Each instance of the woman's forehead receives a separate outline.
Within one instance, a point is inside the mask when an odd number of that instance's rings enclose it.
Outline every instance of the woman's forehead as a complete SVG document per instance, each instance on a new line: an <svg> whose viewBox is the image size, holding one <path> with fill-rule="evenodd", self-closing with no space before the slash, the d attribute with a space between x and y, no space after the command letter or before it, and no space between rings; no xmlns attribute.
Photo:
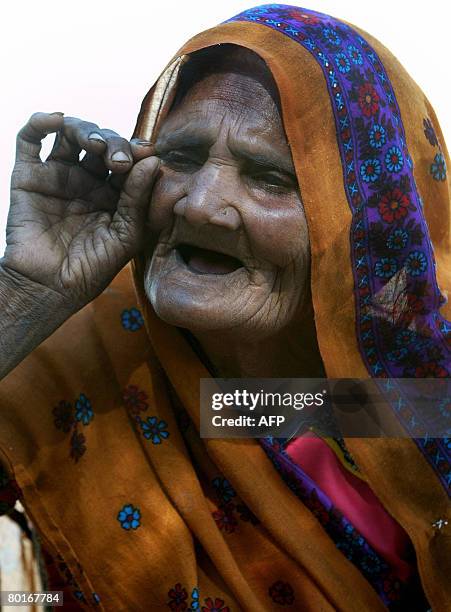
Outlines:
<svg viewBox="0 0 451 612"><path fill-rule="evenodd" d="M176 148L196 148L209 149L219 140L225 140L230 151L237 157L255 159L258 155L263 160L292 174L293 170L291 155L277 106L271 96L261 83L245 75L226 74L211 75L196 83L162 123L157 141L158 148L162 150Z"/></svg>
<svg viewBox="0 0 451 612"><path fill-rule="evenodd" d="M258 54L251 50L235 44L221 44L199 50L190 55L188 59L183 65L178 78L177 90L173 106L177 106L186 94L190 90L200 81L204 80L211 75L228 75L247 76L260 83L273 99L280 110L280 101L278 89L274 79L264 60Z"/></svg>
<svg viewBox="0 0 451 612"><path fill-rule="evenodd" d="M182 100L171 111L162 123L159 131L158 142L172 142L182 137L188 137L193 144L197 141L215 140L219 130L225 128L232 134L239 134L241 138L253 141L257 139L267 140L269 144L283 148L287 154L289 150L279 111L271 95L260 81L246 75L231 73L211 74L194 84L186 93Z"/></svg>
<svg viewBox="0 0 451 612"><path fill-rule="evenodd" d="M213 73L196 82L188 89L180 102L174 106L169 114L170 117L186 116L188 114L203 114L216 115L231 114L238 118L242 118L243 122L269 124L281 129L281 118L278 108L266 86L253 76L228 72L224 73Z"/></svg>

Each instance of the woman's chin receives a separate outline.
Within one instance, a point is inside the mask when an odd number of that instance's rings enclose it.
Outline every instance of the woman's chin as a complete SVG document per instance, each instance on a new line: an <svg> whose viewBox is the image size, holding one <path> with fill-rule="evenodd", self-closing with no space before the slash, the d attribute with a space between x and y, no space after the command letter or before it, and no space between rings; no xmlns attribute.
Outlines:
<svg viewBox="0 0 451 612"><path fill-rule="evenodd" d="M146 292L158 317L169 324L189 329L194 332L222 330L241 328L248 318L252 318L254 312L247 312L244 303L238 304L236 295L222 295L218 293L205 291L201 292L191 290L190 286L173 285L157 281L151 284L150 291Z"/></svg>

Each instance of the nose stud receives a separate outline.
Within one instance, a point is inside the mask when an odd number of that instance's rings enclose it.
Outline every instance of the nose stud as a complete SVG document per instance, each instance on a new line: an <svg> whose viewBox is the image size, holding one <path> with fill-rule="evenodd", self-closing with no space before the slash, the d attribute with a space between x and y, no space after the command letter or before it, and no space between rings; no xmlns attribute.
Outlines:
<svg viewBox="0 0 451 612"><path fill-rule="evenodd" d="M227 206L221 210L217 210L215 214L209 219L210 223L219 225L227 228L231 230L237 230L241 223L241 218L239 213L233 206Z"/></svg>

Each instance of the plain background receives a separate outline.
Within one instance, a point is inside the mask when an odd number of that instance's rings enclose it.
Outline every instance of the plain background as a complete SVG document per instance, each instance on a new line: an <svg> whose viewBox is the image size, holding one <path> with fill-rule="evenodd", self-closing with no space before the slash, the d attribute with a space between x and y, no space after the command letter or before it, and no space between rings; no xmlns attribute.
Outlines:
<svg viewBox="0 0 451 612"><path fill-rule="evenodd" d="M4 253L6 220L9 204L9 181L14 159L15 134L34 111L63 111L66 115L77 116L110 128L127 137L131 135L141 100L168 60L185 41L198 32L212 26L257 3L245 0L189 0L165 0L159 3L137 0L78 0L74 2L50 0L18 0L3 4L0 28L1 87L0 106L0 254ZM448 0L423 1L415 0L380 0L373 2L362 0L306 0L300 5L336 16L356 24L376 37L392 51L426 93L436 111L447 142L451 142L450 28L451 4ZM47 142L44 151L52 146Z"/></svg>

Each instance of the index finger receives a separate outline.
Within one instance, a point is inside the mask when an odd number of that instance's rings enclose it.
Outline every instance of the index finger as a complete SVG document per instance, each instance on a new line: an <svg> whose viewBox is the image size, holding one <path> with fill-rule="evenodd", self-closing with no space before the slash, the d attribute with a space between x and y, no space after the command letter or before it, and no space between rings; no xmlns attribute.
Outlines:
<svg viewBox="0 0 451 612"><path fill-rule="evenodd" d="M155 154L155 144L150 141L136 138L130 139L130 146L134 161L139 161L147 157L154 156Z"/></svg>
<svg viewBox="0 0 451 612"><path fill-rule="evenodd" d="M63 113L58 112L49 114L41 112L37 112L32 115L24 127L18 132L16 143L16 161L40 161L40 153L43 140L48 134L56 132L63 126Z"/></svg>

